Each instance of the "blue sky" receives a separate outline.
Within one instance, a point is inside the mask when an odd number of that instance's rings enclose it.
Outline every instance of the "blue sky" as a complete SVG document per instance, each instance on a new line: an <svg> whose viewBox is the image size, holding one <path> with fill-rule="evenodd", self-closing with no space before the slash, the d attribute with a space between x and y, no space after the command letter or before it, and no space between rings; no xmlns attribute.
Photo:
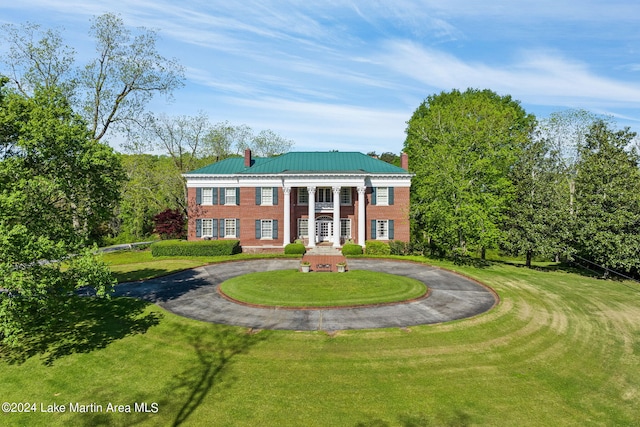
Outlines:
<svg viewBox="0 0 640 427"><path fill-rule="evenodd" d="M465 88L489 89L519 100L527 111L542 119L552 112L579 107L596 113L613 115L619 124L640 132L640 2L583 0L491 1L464 0L322 1L115 0L103 1L75 0L19 0L0 4L0 23L37 23L46 28L62 28L68 44L77 50L79 59L92 53L88 32L91 17L107 12L120 14L127 26L152 28L159 31L158 49L164 56L176 58L186 69L187 85L175 93L172 104L159 97L149 109L171 115L194 115L203 110L213 122L227 121L252 126L257 131L268 128L295 142L295 150L402 151L406 122L421 102L431 94Z"/></svg>

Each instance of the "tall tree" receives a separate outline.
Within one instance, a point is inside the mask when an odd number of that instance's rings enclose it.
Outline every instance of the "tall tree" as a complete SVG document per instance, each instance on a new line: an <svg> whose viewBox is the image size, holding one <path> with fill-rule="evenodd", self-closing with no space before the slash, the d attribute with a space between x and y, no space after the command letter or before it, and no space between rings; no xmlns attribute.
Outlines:
<svg viewBox="0 0 640 427"><path fill-rule="evenodd" d="M110 148L93 140L82 118L74 114L62 91L55 87L38 87L30 99L16 92L10 92L0 85L0 132L3 154L0 165L0 343L16 345L36 335L47 336L72 310L75 290L83 286L93 287L99 296L106 296L114 282L109 269L88 250L83 248L94 226L111 215L111 210L117 201L122 174L117 157ZM68 263L63 269L62 260Z"/></svg>
<svg viewBox="0 0 640 427"><path fill-rule="evenodd" d="M61 34L53 29L43 30L38 25L27 23L19 27L7 24L1 26L0 36L9 47L3 61L9 68L6 72L14 86L25 96L30 96L39 87L50 88L55 87L62 88L66 96L71 96L75 88L74 71L73 66L75 54L74 49L64 44Z"/></svg>
<svg viewBox="0 0 640 427"><path fill-rule="evenodd" d="M568 221L568 206L563 198L565 194L563 169L556 163L557 157L552 150L549 140L542 138L535 138L526 145L511 169L509 174L514 186L513 198L509 204L504 219L504 239L500 247L513 255L525 255L526 266L530 268L533 256L553 256L567 251Z"/></svg>
<svg viewBox="0 0 640 427"><path fill-rule="evenodd" d="M164 58L156 48L157 32L141 27L134 33L126 27L119 16L108 13L94 18L91 33L96 45L96 58L83 66L76 66L74 49L64 45L61 32L51 29L43 31L39 26L31 24L19 26L6 25L2 27L2 35L10 49L4 61L8 69L4 71L24 96L31 96L37 87L56 87L63 90L64 94L84 117L89 126L93 139L100 141L107 135L109 130L129 132L136 128L147 104L155 94L170 96L174 90L182 86L184 78L184 70L175 59Z"/></svg>
<svg viewBox="0 0 640 427"><path fill-rule="evenodd" d="M575 200L575 182L578 164L582 147L586 144L586 137L592 125L598 121L613 125L612 117L598 115L583 109L569 109L563 111L555 112L540 122L538 129L542 138L548 141L550 152L557 166L561 171L565 181L566 195L565 202L571 215L573 215Z"/></svg>
<svg viewBox="0 0 640 427"><path fill-rule="evenodd" d="M491 91L469 89L464 92L456 91L429 96L416 110L408 123L405 151L411 159L411 169L416 175L412 183L412 216L415 222L414 229L417 238L426 238L447 250L455 249L465 252L471 247L480 248L495 246L499 240L503 214L510 200L513 189L508 173L530 138L535 124L535 118L524 111L520 104L509 96L500 96Z"/></svg>
<svg viewBox="0 0 640 427"><path fill-rule="evenodd" d="M156 49L157 33L151 30L140 27L138 35L133 36L125 26L121 18L113 14L108 13L95 18L91 30L96 42L97 58L87 65L80 75L80 82L87 89L84 104L84 109L94 138L100 141L111 125L120 130L127 129L143 114L145 106L155 93L170 95L174 89L183 86L183 69L176 60L163 57Z"/></svg>
<svg viewBox="0 0 640 427"><path fill-rule="evenodd" d="M639 156L635 149L629 149L636 135L628 129L613 131L604 121L598 121L591 127L579 152L580 159L577 165L576 186L575 245L579 254L602 265L607 268L618 269L629 272L640 267L640 257L638 253L640 246L640 181Z"/></svg>

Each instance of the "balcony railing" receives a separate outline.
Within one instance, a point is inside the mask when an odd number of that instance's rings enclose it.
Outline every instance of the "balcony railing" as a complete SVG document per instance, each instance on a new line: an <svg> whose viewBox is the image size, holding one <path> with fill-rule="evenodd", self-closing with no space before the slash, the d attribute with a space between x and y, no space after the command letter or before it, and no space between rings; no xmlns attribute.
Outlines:
<svg viewBox="0 0 640 427"><path fill-rule="evenodd" d="M333 210L333 202L315 202L315 208L316 212L332 212Z"/></svg>

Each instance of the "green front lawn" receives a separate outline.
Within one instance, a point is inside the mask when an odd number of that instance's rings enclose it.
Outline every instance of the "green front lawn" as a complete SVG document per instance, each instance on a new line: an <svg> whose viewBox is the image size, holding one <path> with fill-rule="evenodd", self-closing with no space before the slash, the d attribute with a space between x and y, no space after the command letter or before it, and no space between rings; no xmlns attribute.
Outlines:
<svg viewBox="0 0 640 427"><path fill-rule="evenodd" d="M289 307L351 306L395 302L418 298L425 295L427 291L426 286L421 282L410 278L383 273L358 270L351 270L345 273L303 273L296 270L281 270L248 274L229 279L221 284L221 292L234 299L251 304Z"/></svg>
<svg viewBox="0 0 640 427"><path fill-rule="evenodd" d="M239 254L227 256L207 257L153 257L150 250L138 251L123 251L104 254L103 259L110 267L119 283L149 279L155 277L166 275L216 262L269 258L297 258L301 256L297 255L267 254Z"/></svg>
<svg viewBox="0 0 640 427"><path fill-rule="evenodd" d="M532 270L498 263L483 268L463 267L437 262L494 287L502 300L496 308L475 318L435 325L396 329L335 332L255 331L189 320L136 300L119 298L108 304L93 304L73 334L60 336L50 366L39 355L11 365L4 356L0 365L0 394L2 401L37 403L37 413L0 413L0 425L59 426L67 425L296 426L567 426L640 426L640 287L637 283L606 281L552 269ZM106 413L108 403L133 406L137 403L158 403L158 413ZM103 412L69 413L69 403L101 404ZM54 403L68 407L66 413L41 413L40 406Z"/></svg>

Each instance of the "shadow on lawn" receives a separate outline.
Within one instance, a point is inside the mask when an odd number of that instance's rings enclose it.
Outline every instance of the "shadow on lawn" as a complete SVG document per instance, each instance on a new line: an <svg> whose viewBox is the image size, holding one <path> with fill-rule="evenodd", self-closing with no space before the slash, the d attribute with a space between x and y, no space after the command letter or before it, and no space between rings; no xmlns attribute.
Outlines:
<svg viewBox="0 0 640 427"><path fill-rule="evenodd" d="M138 282L123 283L116 286L114 295L140 298L153 303L164 302L177 298L192 290L211 284L199 276L199 272L192 269L169 275Z"/></svg>
<svg viewBox="0 0 640 427"><path fill-rule="evenodd" d="M268 338L268 332L263 331L258 334L244 333L235 328L215 325L214 332L200 333L192 338L191 344L197 359L173 379L175 383L171 387L173 396L170 403L183 402L177 409L177 414L172 424L174 426L179 426L186 422L211 392L219 392L228 387L233 379L226 374L235 356L246 352L254 345Z"/></svg>
<svg viewBox="0 0 640 427"><path fill-rule="evenodd" d="M42 355L44 365L51 365L58 358L75 353L87 353L97 349L104 348L112 342L130 335L145 333L150 328L158 324L161 318L160 314L154 313L143 314L149 303L144 301L128 298L117 298L109 300L87 297L74 296L66 308L64 316L59 318L47 325L34 326L20 344L14 347L0 347L0 358L11 364L21 363L34 356Z"/></svg>
<svg viewBox="0 0 640 427"><path fill-rule="evenodd" d="M460 427L464 427L471 424L471 417L463 411L459 410L453 410L452 413L445 414L443 413L438 414L434 417L431 417L424 414L403 414L397 417L399 424L404 427L420 427L437 426ZM361 422L356 424L356 427L387 427L392 425L383 420L377 419L366 422Z"/></svg>

